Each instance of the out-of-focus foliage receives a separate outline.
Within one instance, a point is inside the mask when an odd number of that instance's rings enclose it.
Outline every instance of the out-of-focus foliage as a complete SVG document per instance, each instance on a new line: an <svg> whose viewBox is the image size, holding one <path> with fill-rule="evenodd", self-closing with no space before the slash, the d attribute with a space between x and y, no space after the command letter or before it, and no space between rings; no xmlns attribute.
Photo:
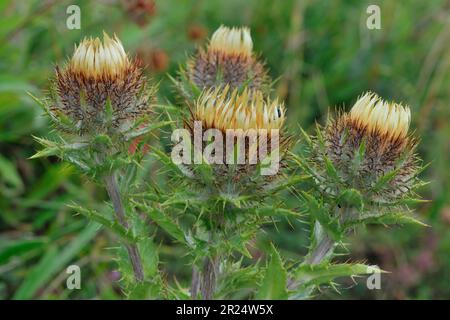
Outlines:
<svg viewBox="0 0 450 320"><path fill-rule="evenodd" d="M341 281L340 294L327 289L321 298L450 298L450 85L450 6L446 0L396 2L392 1L271 1L267 0L187 1L164 0L131 2L149 3L140 7L127 6L121 0L77 1L81 9L81 30L68 30L66 25L68 1L20 1L2 0L0 6L0 298L89 298L118 299L123 297L116 281L118 277L111 247L115 242L110 233L81 216L76 216L68 204L75 202L100 211L107 197L102 189L75 173L75 169L52 158L28 159L39 148L32 136L52 136L42 112L26 92L41 97L49 87L49 78L53 76L55 63L62 64L73 49L73 45L86 36L100 36L103 30L118 35L129 52L139 57L148 67L149 76L160 82L159 104L176 103L168 74L175 75L179 66L220 25L248 25L251 29L255 49L266 61L271 76L279 79L275 86L276 93L287 102L288 124L296 133L298 124L311 133L315 121L323 123L330 108L335 106L349 108L361 92L372 90L389 99L403 102L412 108L412 126L421 140L418 151L423 159L431 164L421 177L432 182L421 190L422 196L432 202L416 206L417 215L431 227L369 227L350 237L347 253L340 260L365 261L391 273L382 275L382 290L367 290L364 278L357 283ZM282 255L294 261L305 254L309 230L302 230L303 224L283 222L274 227L268 227L264 236L257 239L251 253L255 260L268 257L271 265L277 266L278 254L272 252L269 240L274 240ZM154 236L160 248L167 281L189 282L190 274L183 256L183 248L158 232ZM78 264L82 271L82 290L66 290L66 266ZM366 26L368 4L378 4L381 9L381 30L369 30ZM167 176L157 173L157 164L147 160L142 176L164 186ZM168 133L162 132L149 143L157 143L168 150ZM262 278L266 294L277 291L268 283L274 276L268 272ZM284 201L293 208L297 198L286 192Z"/></svg>

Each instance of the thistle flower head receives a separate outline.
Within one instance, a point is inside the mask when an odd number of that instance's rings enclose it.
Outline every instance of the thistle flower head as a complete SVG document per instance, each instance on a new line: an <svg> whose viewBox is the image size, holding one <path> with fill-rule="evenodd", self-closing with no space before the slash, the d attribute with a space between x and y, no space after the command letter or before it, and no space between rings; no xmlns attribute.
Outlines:
<svg viewBox="0 0 450 320"><path fill-rule="evenodd" d="M82 135L100 133L122 133L132 128L136 120L148 114L153 96L153 90L148 90L146 86L146 80L137 62L128 57L120 41L115 35L112 39L105 32L102 41L98 38L85 39L77 46L71 59L62 68L56 67L56 78L54 84L56 88L56 95L53 100L50 111L56 119L64 116L72 122L72 126L62 126L64 130Z"/></svg>
<svg viewBox="0 0 450 320"><path fill-rule="evenodd" d="M324 145L316 147L314 159L321 167L326 168L325 159L329 159L336 170L340 180L348 187L358 189L373 200L380 201L387 201L398 198L412 190L416 181L417 171L419 170L418 159L414 152L416 144L416 140L408 134L411 116L409 108L398 104L384 101L374 93L366 93L359 98L349 113L343 113L329 120L323 132L323 141L316 143ZM324 179L324 188L337 193L336 185L333 181L327 185L327 179Z"/></svg>
<svg viewBox="0 0 450 320"><path fill-rule="evenodd" d="M234 27L230 28L223 26L216 30L212 36L207 51L219 51L225 54L230 55L242 55L248 57L250 57L252 54L253 43L250 35L250 31L248 27L238 28Z"/></svg>
<svg viewBox="0 0 450 320"><path fill-rule="evenodd" d="M285 118L285 112L283 104L276 99L272 101L265 99L262 93L258 91L253 93L246 89L240 94L237 89L231 91L229 85L224 88L211 89L205 92L198 100L195 111L195 118L203 122L205 128L213 128L225 131L229 129L235 130L240 129L245 132L251 129L264 129L269 130L282 128Z"/></svg>
<svg viewBox="0 0 450 320"><path fill-rule="evenodd" d="M272 100L266 97L259 91L233 89L228 85L222 88L212 88L203 92L191 109L191 118L184 121L189 130L194 149L194 153L203 151L203 156L210 165L212 174L211 179L214 183L213 189L219 192L238 194L245 194L265 187L268 183L278 177L279 168L285 166L284 156L290 141L284 132L285 112L284 105L276 99ZM203 188L205 178L202 174L196 175L196 166L186 166L191 174L187 175L198 181Z"/></svg>
<svg viewBox="0 0 450 320"><path fill-rule="evenodd" d="M247 87L257 90L261 90L268 81L267 75L263 65L255 56L252 51L253 44L248 28L229 28L222 25L213 35L206 49L200 49L198 53L188 62L187 69L187 78L196 85L200 90L228 85L233 89L236 88Z"/></svg>

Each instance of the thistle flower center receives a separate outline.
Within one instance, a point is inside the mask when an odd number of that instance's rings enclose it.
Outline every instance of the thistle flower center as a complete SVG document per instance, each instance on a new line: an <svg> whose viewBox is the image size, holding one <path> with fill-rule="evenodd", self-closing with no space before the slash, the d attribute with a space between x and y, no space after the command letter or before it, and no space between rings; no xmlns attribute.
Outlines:
<svg viewBox="0 0 450 320"><path fill-rule="evenodd" d="M91 38L83 40L75 49L75 51L69 63L69 67L72 72L82 74L87 77L97 78L102 77L113 77L121 73L125 72L130 63L126 53L119 39L115 36L111 39L105 32L103 38L103 42L98 38L93 39Z"/></svg>
<svg viewBox="0 0 450 320"><path fill-rule="evenodd" d="M411 116L409 108L398 104L383 101L380 97L373 93L369 92L360 97L350 111L350 119L359 126L366 128L369 132L382 134L391 139L405 138L408 132Z"/></svg>
<svg viewBox="0 0 450 320"><path fill-rule="evenodd" d="M275 129L281 129L285 119L285 112L283 104L279 103L278 100L271 101L263 97L262 93L258 91L252 92L246 89L239 95L237 88L230 93L229 85L224 88L218 88L211 90L205 92L198 100L195 112L195 117L200 120L209 128L216 128L224 131L230 129L240 129L244 131L251 129L264 129L268 130Z"/></svg>
<svg viewBox="0 0 450 320"><path fill-rule="evenodd" d="M252 52L253 45L249 29L245 27L243 28L230 28L222 26L217 30L215 31L209 43L208 50L214 50L223 52L227 54L234 54L238 55L251 56Z"/></svg>

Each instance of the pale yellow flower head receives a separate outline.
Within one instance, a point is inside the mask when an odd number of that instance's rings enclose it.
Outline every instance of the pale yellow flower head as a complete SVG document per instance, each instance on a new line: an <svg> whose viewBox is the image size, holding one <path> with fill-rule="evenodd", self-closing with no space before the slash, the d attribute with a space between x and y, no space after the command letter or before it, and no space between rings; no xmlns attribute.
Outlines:
<svg viewBox="0 0 450 320"><path fill-rule="evenodd" d="M120 41L115 35L112 39L105 32L103 35L103 42L98 38L93 39L91 38L83 40L75 49L75 51L69 63L69 67L72 72L79 73L88 78L113 77L119 74L126 72L126 69L130 66L130 62Z"/></svg>
<svg viewBox="0 0 450 320"><path fill-rule="evenodd" d="M250 35L250 31L248 27L236 28L237 27L229 28L224 26L220 26L213 34L208 47L208 50L215 50L220 51L226 54L234 54L238 55L251 56L252 54L253 43Z"/></svg>
<svg viewBox="0 0 450 320"><path fill-rule="evenodd" d="M224 131L228 129L240 129L244 131L251 129L264 129L268 130L277 129L281 129L285 119L285 110L283 104L275 100L271 101L264 98L262 93L258 91L253 93L249 90L245 90L239 94L237 88L231 92L228 85L224 88L219 88L206 91L198 100L195 112L195 118L202 121L207 128L215 128Z"/></svg>
<svg viewBox="0 0 450 320"><path fill-rule="evenodd" d="M366 128L370 132L377 132L386 136L391 139L405 138L407 135L411 118L410 109L399 104L384 101L374 93L368 92L359 98L350 111L350 118L360 126Z"/></svg>

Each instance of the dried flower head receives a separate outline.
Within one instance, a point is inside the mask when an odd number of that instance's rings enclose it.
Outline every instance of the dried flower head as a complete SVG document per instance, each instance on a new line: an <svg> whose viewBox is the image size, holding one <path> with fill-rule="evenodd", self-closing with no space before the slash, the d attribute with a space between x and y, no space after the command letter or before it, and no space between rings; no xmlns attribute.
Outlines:
<svg viewBox="0 0 450 320"><path fill-rule="evenodd" d="M268 79L264 66L255 56L252 51L253 45L249 29L247 28L229 28L222 25L212 36L208 46L204 49L200 49L197 55L192 58L188 63L188 78L201 89L216 87L228 84L232 88L238 88L244 86L259 90L265 85Z"/></svg>
<svg viewBox="0 0 450 320"><path fill-rule="evenodd" d="M130 59L127 55L118 37L111 38L105 33L102 41L97 38L84 39L75 49L73 56L63 68L57 67L55 85L57 93L50 109L51 113L57 118L63 116L68 117L73 125L62 128L80 134L107 132L123 132L131 128L136 120L149 112L152 96L152 90L146 90L146 80L137 62Z"/></svg>
<svg viewBox="0 0 450 320"><path fill-rule="evenodd" d="M377 201L385 201L397 198L410 191L415 184L418 168L418 159L414 152L416 140L407 134L411 117L409 108L398 104L384 101L375 94L369 92L360 97L349 113L343 113L328 122L323 133L323 153L317 147L316 160L320 162L328 158L336 169L340 178L350 187L359 189L366 195ZM326 188L334 190L329 184Z"/></svg>

